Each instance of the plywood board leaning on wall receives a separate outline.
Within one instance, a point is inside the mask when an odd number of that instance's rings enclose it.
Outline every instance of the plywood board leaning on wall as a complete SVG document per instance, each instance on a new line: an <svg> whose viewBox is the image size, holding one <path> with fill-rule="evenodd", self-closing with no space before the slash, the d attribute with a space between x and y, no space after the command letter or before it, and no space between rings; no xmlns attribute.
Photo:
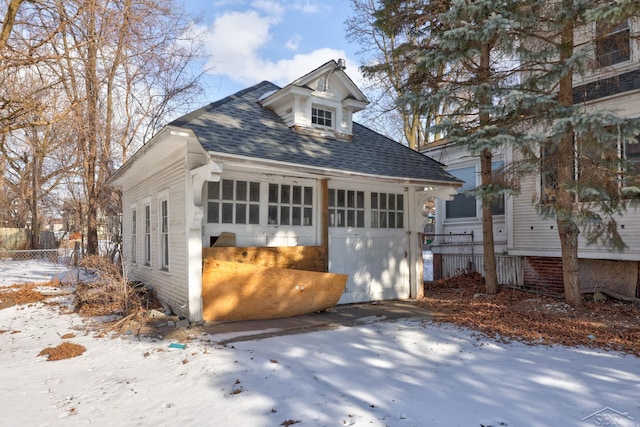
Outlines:
<svg viewBox="0 0 640 427"><path fill-rule="evenodd" d="M245 263L224 261L205 257L203 269L203 320L208 321L230 321L267 319L289 317L325 310L335 305L340 298L346 285L347 275L273 267L267 267Z"/></svg>

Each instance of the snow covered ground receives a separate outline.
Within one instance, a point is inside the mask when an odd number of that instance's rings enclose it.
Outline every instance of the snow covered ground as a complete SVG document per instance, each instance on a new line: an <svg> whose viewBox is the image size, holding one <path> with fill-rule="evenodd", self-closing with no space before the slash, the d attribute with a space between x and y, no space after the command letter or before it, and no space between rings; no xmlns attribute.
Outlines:
<svg viewBox="0 0 640 427"><path fill-rule="evenodd" d="M60 314L61 306L38 303L30 306L15 306L0 310L0 368L0 426L75 426L79 425L148 426L283 426L578 426L601 425L640 426L640 358L612 352L595 351L583 348L547 347L497 342L469 330L412 320L373 323L352 327L219 345L220 337L203 334L195 335L184 349L169 347L173 341L127 336L116 338L98 337L86 320L72 314ZM80 344L88 349L80 357L50 362L38 354L42 349L58 345L64 341ZM70 296L59 296L64 306ZM74 338L62 339L68 333L76 334Z"/></svg>

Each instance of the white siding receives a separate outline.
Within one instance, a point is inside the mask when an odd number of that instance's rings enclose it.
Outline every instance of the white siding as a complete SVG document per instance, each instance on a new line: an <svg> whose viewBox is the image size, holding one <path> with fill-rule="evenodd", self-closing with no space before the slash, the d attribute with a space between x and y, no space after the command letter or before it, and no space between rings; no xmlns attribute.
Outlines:
<svg viewBox="0 0 640 427"><path fill-rule="evenodd" d="M125 212L129 212L129 206L136 203L138 212L137 249L136 263L130 263L130 257L125 256L125 262L131 279L141 281L154 289L159 299L169 304L175 313L182 316L188 316L188 295L186 250L185 211L186 201L185 182L186 176L185 163L182 159L166 167L157 169L161 171L152 175L138 185L123 193L123 201ZM159 240L160 236L159 223L159 210L158 195L164 190L168 191L169 211L169 242L170 262L168 271L161 271L160 266ZM143 266L144 218L144 205L143 200L148 198L151 209L151 266ZM131 215L126 215L123 222L123 228L124 248L131 248Z"/></svg>

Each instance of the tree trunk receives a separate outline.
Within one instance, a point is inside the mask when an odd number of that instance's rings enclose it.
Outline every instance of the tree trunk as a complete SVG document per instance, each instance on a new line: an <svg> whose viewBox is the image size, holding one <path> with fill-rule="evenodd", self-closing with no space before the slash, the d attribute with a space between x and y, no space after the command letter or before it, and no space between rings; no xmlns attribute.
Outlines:
<svg viewBox="0 0 640 427"><path fill-rule="evenodd" d="M482 227L484 272L486 293L491 294L496 294L498 290L498 283L496 265L493 229L493 212L492 214L493 201L491 197L484 196L482 199ZM490 150L486 149L482 151L481 160L481 179L483 188L490 185L492 181L492 155Z"/></svg>
<svg viewBox="0 0 640 427"><path fill-rule="evenodd" d="M559 236L561 244L561 250L563 269L563 279L566 302L573 307L579 307L583 304L579 287L578 268L578 240L579 230L574 220L577 201L568 188L575 181L575 149L573 129L570 125L560 140L558 152L558 186L555 209ZM567 60L573 56L574 42L573 36L574 30L572 23L567 22L561 32L560 63L564 64ZM560 80L558 98L560 106L573 106L573 70L571 70ZM564 0L565 4L571 5L572 0Z"/></svg>
<svg viewBox="0 0 640 427"><path fill-rule="evenodd" d="M482 220L483 254L484 272L486 293L491 294L497 294L498 288L493 231L493 218L492 214L493 202L493 195L483 191L481 200L482 206ZM480 159L481 173L481 187L486 190L492 183L492 151L488 148L484 148L481 153ZM490 84L491 80L490 56L491 50L491 46L486 43L481 46L481 53L479 75L479 83ZM482 128L489 126L491 122L491 118L488 113L484 112L481 107L479 115L479 126ZM492 102L489 95L482 90L479 95L479 104L482 106L488 106Z"/></svg>

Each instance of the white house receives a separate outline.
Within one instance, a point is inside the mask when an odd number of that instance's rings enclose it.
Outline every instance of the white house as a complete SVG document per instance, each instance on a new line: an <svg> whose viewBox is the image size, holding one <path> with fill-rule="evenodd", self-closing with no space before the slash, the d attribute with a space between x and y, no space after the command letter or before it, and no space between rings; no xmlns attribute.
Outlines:
<svg viewBox="0 0 640 427"><path fill-rule="evenodd" d="M543 219L536 211L534 203L543 202L549 193L544 175L529 176L521 182L521 194L516 197L508 197L494 209L494 230L496 253L518 258L520 269L516 275L509 278L519 283L508 283L548 292L563 292L560 244L555 219ZM612 30L610 34L596 42L593 36L598 28L582 28L576 31L576 45L590 48L594 66L592 71L574 84L573 102L583 104L587 108L616 110L619 116L627 118L640 117L640 43L631 35L638 34L639 22L628 20ZM580 281L582 289L606 288L627 296L638 296L640 249L640 212L630 207L626 213L618 218L618 229L628 247L621 252L597 245L590 245L582 238L579 249L580 265ZM479 200L459 194L450 202L438 201L436 209L436 233L474 233L474 255L482 254L481 213ZM423 146L422 152L447 165L447 171L466 182L460 191L480 185L479 160L470 156L463 148L450 143ZM619 145L617 152L629 160L640 162L640 144ZM513 160L514 153L507 149L493 154L496 167ZM434 247L435 252L455 252L454 248ZM448 275L455 273L445 264L443 274ZM481 263L481 257L475 256L475 264Z"/></svg>
<svg viewBox="0 0 640 427"><path fill-rule="evenodd" d="M345 291L339 302L346 303L415 297L422 289L420 233L426 220L421 214L421 206L431 197L449 198L461 183L444 170L441 164L352 121L352 115L367 106L368 100L347 75L342 61L330 61L283 88L265 81L192 112L168 124L113 175L110 182L123 191L123 252L129 276L154 288L158 296L177 314L194 321L202 320L202 253L224 232L235 233L237 246L301 246L322 244L323 235L328 237L328 271L349 275Z"/></svg>

